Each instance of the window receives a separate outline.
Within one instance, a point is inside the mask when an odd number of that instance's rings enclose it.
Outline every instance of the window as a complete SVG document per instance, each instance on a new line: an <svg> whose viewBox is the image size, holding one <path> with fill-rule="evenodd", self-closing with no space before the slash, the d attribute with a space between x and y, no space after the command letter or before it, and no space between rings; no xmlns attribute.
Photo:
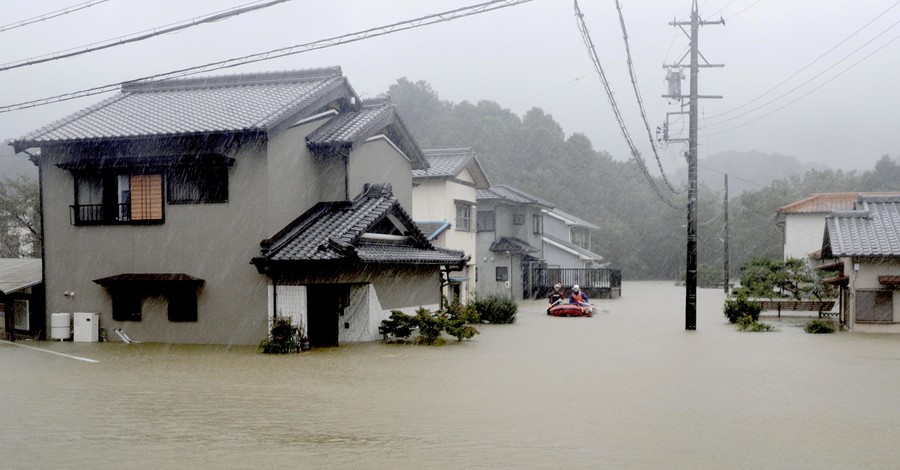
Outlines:
<svg viewBox="0 0 900 470"><path fill-rule="evenodd" d="M542 232L542 218L541 214L533 214L533 233L536 234L541 234Z"/></svg>
<svg viewBox="0 0 900 470"><path fill-rule="evenodd" d="M509 280L509 276L508 267L496 267L496 281L507 281Z"/></svg>
<svg viewBox="0 0 900 470"><path fill-rule="evenodd" d="M463 231L471 231L471 214L473 205L471 202L461 201L456 201L456 230Z"/></svg>
<svg viewBox="0 0 900 470"><path fill-rule="evenodd" d="M477 216L477 231L482 232L491 232L495 231L495 211L478 211Z"/></svg>
<svg viewBox="0 0 900 470"><path fill-rule="evenodd" d="M75 175L75 203L72 207L72 224L79 225L123 224L136 223L161 223L164 218L163 207L162 174L96 173Z"/></svg>
<svg viewBox="0 0 900 470"><path fill-rule="evenodd" d="M14 326L16 330L30 330L29 300L17 299L13 301L13 306Z"/></svg>
<svg viewBox="0 0 900 470"><path fill-rule="evenodd" d="M525 223L525 214L517 213L519 214L513 214L513 224L516 225L524 225Z"/></svg>
<svg viewBox="0 0 900 470"><path fill-rule="evenodd" d="M173 168L168 174L168 202L172 204L211 203L223 203L228 201L228 168L222 165L181 165Z"/></svg>
<svg viewBox="0 0 900 470"><path fill-rule="evenodd" d="M856 321L861 322L866 322L889 323L893 322L893 309L892 300L893 292L889 290L877 290L863 291L857 291L856 308Z"/></svg>
<svg viewBox="0 0 900 470"><path fill-rule="evenodd" d="M117 321L141 321L142 296L137 293L129 290L116 290L111 292L112 300L112 311L113 319Z"/></svg>
<svg viewBox="0 0 900 470"><path fill-rule="evenodd" d="M166 296L168 301L168 320L172 322L197 322L197 293L187 290L179 290L171 292Z"/></svg>
<svg viewBox="0 0 900 470"><path fill-rule="evenodd" d="M578 229L572 229L571 236L571 242L575 245L585 249L590 249L589 242L588 232L584 230Z"/></svg>

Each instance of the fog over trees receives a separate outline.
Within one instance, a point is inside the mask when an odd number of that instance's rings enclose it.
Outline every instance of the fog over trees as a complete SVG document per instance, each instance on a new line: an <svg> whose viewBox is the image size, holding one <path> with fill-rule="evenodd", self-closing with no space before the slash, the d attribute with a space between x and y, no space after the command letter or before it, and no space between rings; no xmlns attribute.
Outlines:
<svg viewBox="0 0 900 470"><path fill-rule="evenodd" d="M685 260L686 211L671 209L657 197L634 160L620 161L599 149L583 134L566 135L554 118L539 108L532 108L521 117L492 101L453 103L442 99L428 83L401 78L387 91L422 148L473 147L493 184L506 183L552 202L562 209L600 226L591 245L629 279L672 279L681 278ZM818 192L865 191L900 191L900 161L885 155L877 163L875 168L861 173L812 167L792 157L751 152L725 152L700 161L701 186L698 217L699 225L698 260L700 271L721 273L723 264L723 202L722 173L730 173L729 219L732 275L737 277L740 264L755 257L766 256L780 260L782 236L775 219L778 208ZM684 204L684 194L669 194L670 198ZM653 174L659 173L650 159L648 163ZM656 186L666 191L661 178Z"/></svg>

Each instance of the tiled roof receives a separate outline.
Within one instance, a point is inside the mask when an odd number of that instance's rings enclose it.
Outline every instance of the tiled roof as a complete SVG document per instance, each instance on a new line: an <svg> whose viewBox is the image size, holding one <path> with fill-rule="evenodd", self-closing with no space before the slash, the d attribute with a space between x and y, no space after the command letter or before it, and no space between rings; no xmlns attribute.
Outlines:
<svg viewBox="0 0 900 470"><path fill-rule="evenodd" d="M443 178L448 179L457 177L463 170L467 170L475 183L476 188L486 189L490 186L490 182L479 161L475 152L470 148L449 148L445 149L429 149L423 151L428 162L430 168L413 171L413 179Z"/></svg>
<svg viewBox="0 0 900 470"><path fill-rule="evenodd" d="M471 148L461 148L457 149L428 149L423 151L429 163L430 168L423 170L413 170L413 178L434 177L453 177L457 175L464 169L466 165L475 155Z"/></svg>
<svg viewBox="0 0 900 470"><path fill-rule="evenodd" d="M269 240L262 242L262 252L259 258L254 259L254 263L310 261L349 260L371 263L376 262L427 264L463 264L468 258L462 252L436 249L417 228L392 194L390 185L370 185L354 201L319 203ZM386 220L389 214L407 226L408 232L402 236L380 235L366 236L367 232Z"/></svg>
<svg viewBox="0 0 900 470"><path fill-rule="evenodd" d="M604 258L600 255L566 241L544 233L543 237L545 242L549 242L558 246L571 252L576 252L578 256L585 260L601 261Z"/></svg>
<svg viewBox="0 0 900 470"><path fill-rule="evenodd" d="M540 249L532 246L525 241L516 237L504 236L496 240L490 245L489 250L493 252L506 252L506 251L517 254L539 252Z"/></svg>
<svg viewBox="0 0 900 470"><path fill-rule="evenodd" d="M547 208L551 208L556 207L552 203L509 186L501 184L502 185L492 185L490 188L477 191L477 201L489 201L496 200L524 204L533 204L543 206Z"/></svg>
<svg viewBox="0 0 900 470"><path fill-rule="evenodd" d="M155 136L172 136L207 133L223 133L264 131L303 111L334 91L343 87L348 95L353 93L338 67L306 70L125 83L121 92L103 101L16 139L14 144L20 149L43 144L112 138L125 138Z"/></svg>
<svg viewBox="0 0 900 470"><path fill-rule="evenodd" d="M306 138L308 148L314 153L325 155L331 155L343 149L348 149L379 134L383 134L387 137L410 159L414 169L427 168L427 163L423 153L403 122L395 106L387 99L378 99L365 101L361 109L341 114L309 134Z"/></svg>
<svg viewBox="0 0 900 470"><path fill-rule="evenodd" d="M809 197L782 207L778 211L779 214L822 213L830 213L834 211L846 211L854 209L854 205L861 196L885 196L900 195L900 193L872 193L844 192L842 193L816 193Z"/></svg>
<svg viewBox="0 0 900 470"><path fill-rule="evenodd" d="M42 281L42 264L41 259L27 258L0 258L0 294L10 294L38 284Z"/></svg>
<svg viewBox="0 0 900 470"><path fill-rule="evenodd" d="M826 218L826 234L823 246L824 255L830 257L861 256L886 257L900 257L900 196L860 196L856 211L837 212Z"/></svg>
<svg viewBox="0 0 900 470"><path fill-rule="evenodd" d="M351 145L361 139L371 137L372 132L384 127L390 114L396 112L395 107L388 102L382 101L375 103L367 103L360 110L339 115L307 136L307 142L311 147Z"/></svg>

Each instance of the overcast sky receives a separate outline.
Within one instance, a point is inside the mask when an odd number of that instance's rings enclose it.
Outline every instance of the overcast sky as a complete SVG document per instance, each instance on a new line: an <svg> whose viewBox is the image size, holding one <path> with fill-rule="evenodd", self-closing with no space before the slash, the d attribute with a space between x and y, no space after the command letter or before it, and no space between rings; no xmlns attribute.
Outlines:
<svg viewBox="0 0 900 470"><path fill-rule="evenodd" d="M726 67L700 70L700 94L723 95L724 99L701 102L700 158L726 150L757 151L794 155L802 161L846 169L868 169L882 154L900 155L900 137L894 112L900 100L896 75L900 67L900 31L900 7L895 0L700 0L701 17L709 21L723 16L727 25L707 25L700 30L700 52L710 61ZM567 134L585 133L597 148L623 160L630 156L600 81L593 69L575 22L572 0L536 0L531 3L343 45L219 71L214 74L296 69L338 65L362 97L378 96L400 77L428 81L442 98L453 102L491 100L519 114L538 106L558 120ZM66 93L331 37L474 4L476 0L335 0L323 1L295 0L273 7L175 33L76 57L0 72L0 106ZM8 63L123 36L246 4L252 0L110 0L83 10L0 33L0 63ZM688 49L687 37L667 22L689 19L691 0L621 0L639 85L653 129L680 107L660 97L666 90L664 64L678 61ZM650 146L628 77L623 40L614 0L581 0L581 8L629 131L642 152L650 156ZM0 114L0 135L4 140L19 136L105 98L108 94ZM1 1L4 25L78 4L85 0ZM682 147L673 143L662 155L665 165L684 167L677 155ZM673 118L672 134L683 125ZM877 21L851 36L888 9Z"/></svg>

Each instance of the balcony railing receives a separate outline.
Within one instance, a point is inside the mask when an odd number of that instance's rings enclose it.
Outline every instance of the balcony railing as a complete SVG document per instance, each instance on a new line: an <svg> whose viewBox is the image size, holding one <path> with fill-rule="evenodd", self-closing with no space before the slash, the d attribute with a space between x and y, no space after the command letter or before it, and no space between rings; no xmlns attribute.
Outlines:
<svg viewBox="0 0 900 470"><path fill-rule="evenodd" d="M136 220L132 219L131 208L129 203L124 203L120 204L102 204L70 205L70 222L74 225L108 225L141 224L158 224L164 222L163 218L151 219L144 219Z"/></svg>

